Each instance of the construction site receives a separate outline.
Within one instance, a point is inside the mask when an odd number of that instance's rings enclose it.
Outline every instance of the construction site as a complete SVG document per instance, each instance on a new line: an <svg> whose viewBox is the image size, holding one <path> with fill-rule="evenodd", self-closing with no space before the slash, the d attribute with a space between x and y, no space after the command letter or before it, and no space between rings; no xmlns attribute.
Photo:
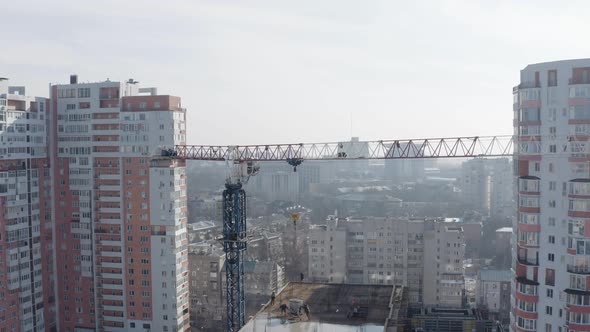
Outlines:
<svg viewBox="0 0 590 332"><path fill-rule="evenodd" d="M406 289L402 286L380 285L357 285L291 282L278 292L275 299L268 304L240 330L245 332L256 331L363 331L371 332L382 331L395 332L404 330L397 327L402 327L408 303Z"/></svg>

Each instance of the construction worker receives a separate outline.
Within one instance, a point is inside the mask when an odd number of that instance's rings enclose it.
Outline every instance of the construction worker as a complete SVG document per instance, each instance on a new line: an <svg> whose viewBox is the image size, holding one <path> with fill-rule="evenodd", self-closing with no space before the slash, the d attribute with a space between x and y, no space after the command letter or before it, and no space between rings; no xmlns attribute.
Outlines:
<svg viewBox="0 0 590 332"><path fill-rule="evenodd" d="M300 281L303 281L304 279L304 275L302 271L300 274Z"/></svg>
<svg viewBox="0 0 590 332"><path fill-rule="evenodd" d="M275 295L276 297L275 292L274 290L271 294L271 306L273 306L275 301Z"/></svg>
<svg viewBox="0 0 590 332"><path fill-rule="evenodd" d="M287 311L287 305L283 303L283 304L280 305L280 309L283 316L285 316Z"/></svg>
<svg viewBox="0 0 590 332"><path fill-rule="evenodd" d="M304 304L302 308L306 315L308 321L309 319L310 321L310 310L308 305L306 304Z"/></svg>

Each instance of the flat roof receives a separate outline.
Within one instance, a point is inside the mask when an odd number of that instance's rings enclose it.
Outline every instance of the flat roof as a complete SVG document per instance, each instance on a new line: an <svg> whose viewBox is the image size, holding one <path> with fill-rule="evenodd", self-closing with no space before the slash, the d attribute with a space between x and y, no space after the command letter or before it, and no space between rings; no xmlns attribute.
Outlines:
<svg viewBox="0 0 590 332"><path fill-rule="evenodd" d="M402 302L403 286L386 285L334 284L291 282L284 287L276 296L274 305L268 304L251 320L239 331L253 331L257 330L278 331L294 331L307 330L306 328L322 326L322 328L329 330L348 331L358 331L358 326L363 326L365 331L373 331L372 328L378 328L374 331L383 331L383 327L390 316L392 302ZM281 304L289 304L289 299L299 299L309 306L310 314L309 320L305 314L298 316L288 314L284 315L280 309ZM362 314L362 317L350 317L355 305Z"/></svg>
<svg viewBox="0 0 590 332"><path fill-rule="evenodd" d="M479 279L482 281L491 281L508 282L511 280L512 276L511 270L507 269L505 270L487 269L483 269L479 271Z"/></svg>

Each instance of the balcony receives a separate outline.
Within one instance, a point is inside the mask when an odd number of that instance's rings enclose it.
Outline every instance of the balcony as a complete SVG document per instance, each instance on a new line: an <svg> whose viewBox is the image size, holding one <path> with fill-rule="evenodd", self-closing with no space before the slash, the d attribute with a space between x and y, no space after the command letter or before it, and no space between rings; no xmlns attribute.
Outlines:
<svg viewBox="0 0 590 332"><path fill-rule="evenodd" d="M578 265L568 264L567 267L567 272L571 273L580 274L590 274L590 265Z"/></svg>
<svg viewBox="0 0 590 332"><path fill-rule="evenodd" d="M521 264L531 266L537 266L539 265L539 261L538 258L526 257L518 257L517 261Z"/></svg>
<svg viewBox="0 0 590 332"><path fill-rule="evenodd" d="M518 89L537 88L541 88L540 81L530 81L528 82L522 82L518 85ZM513 90L514 92L514 89Z"/></svg>
<svg viewBox="0 0 590 332"><path fill-rule="evenodd" d="M590 84L590 78L586 77L579 77L575 78L570 78L568 81L569 85L584 84Z"/></svg>

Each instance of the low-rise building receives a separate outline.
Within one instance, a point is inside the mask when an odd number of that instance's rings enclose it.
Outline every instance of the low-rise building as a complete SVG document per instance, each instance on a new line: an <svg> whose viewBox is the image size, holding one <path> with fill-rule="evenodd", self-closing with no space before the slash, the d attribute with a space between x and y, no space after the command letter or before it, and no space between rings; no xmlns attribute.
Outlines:
<svg viewBox="0 0 590 332"><path fill-rule="evenodd" d="M512 261L512 235L513 231L512 227L503 227L496 230L495 235L495 243L496 253L495 251L496 258L495 260L497 264L495 265L504 268L510 268Z"/></svg>
<svg viewBox="0 0 590 332"><path fill-rule="evenodd" d="M491 317L508 325L510 318L510 303L511 281L511 272L509 269L503 270L482 269L478 274L476 290L476 296L478 309L486 310Z"/></svg>

